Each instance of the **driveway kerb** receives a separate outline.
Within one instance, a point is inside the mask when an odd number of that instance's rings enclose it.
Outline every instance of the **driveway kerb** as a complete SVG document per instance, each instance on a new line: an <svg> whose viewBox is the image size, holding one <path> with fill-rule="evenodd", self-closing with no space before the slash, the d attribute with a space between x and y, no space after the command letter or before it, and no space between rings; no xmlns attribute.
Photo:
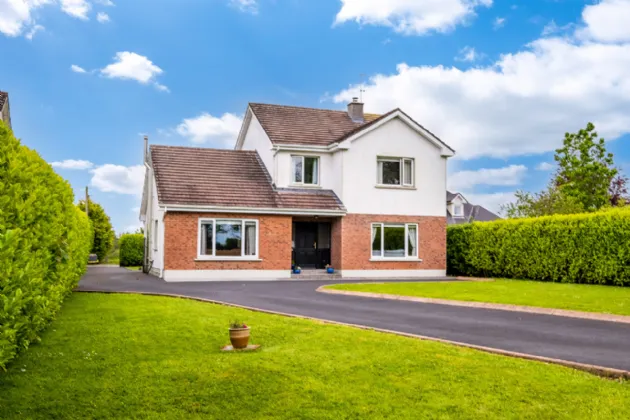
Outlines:
<svg viewBox="0 0 630 420"><path fill-rule="evenodd" d="M491 303L428 298L390 294L352 291L333 289L329 289L327 285L318 287L316 292L331 294L380 299L426 303L445 305L477 308L492 309L516 312L520 312L549 315L604 321L630 324L630 316L617 315L587 312L568 310L516 305Z"/></svg>
<svg viewBox="0 0 630 420"><path fill-rule="evenodd" d="M504 356L560 365L594 374L605 378L630 380L630 371L552 358L545 357L482 346L415 334L356 324L347 323L319 318L269 310L232 303L209 299L176 294L149 292L125 291L113 291L91 290L84 288L75 292L83 293L128 294L169 297L186 299L244 309L269 314L303 319L321 322L321 323L339 325L391 334L428 341L438 342L481 351Z"/></svg>

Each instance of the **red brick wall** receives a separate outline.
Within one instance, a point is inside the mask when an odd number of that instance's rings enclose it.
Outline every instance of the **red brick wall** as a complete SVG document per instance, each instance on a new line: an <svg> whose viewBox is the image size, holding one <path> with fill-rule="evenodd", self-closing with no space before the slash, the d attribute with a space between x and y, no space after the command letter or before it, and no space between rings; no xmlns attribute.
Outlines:
<svg viewBox="0 0 630 420"><path fill-rule="evenodd" d="M394 269L402 270L409 269L417 269L446 270L446 232L447 222L445 217L372 215L358 214L349 214L333 223L332 234L332 265L336 268L343 270L371 270ZM371 261L371 223L418 223L419 257L423 262L403 261Z"/></svg>
<svg viewBox="0 0 630 420"><path fill-rule="evenodd" d="M290 270L291 266L292 238L292 216L275 215L229 214L195 213L166 213L164 220L165 250L164 261L166 270L210 270L231 269ZM257 219L259 222L259 257L263 261L195 261L198 255L198 218Z"/></svg>

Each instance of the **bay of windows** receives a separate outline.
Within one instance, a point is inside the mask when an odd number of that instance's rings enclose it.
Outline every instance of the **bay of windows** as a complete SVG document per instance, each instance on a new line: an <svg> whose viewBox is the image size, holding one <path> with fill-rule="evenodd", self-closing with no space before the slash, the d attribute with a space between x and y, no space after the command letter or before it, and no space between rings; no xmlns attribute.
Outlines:
<svg viewBox="0 0 630 420"><path fill-rule="evenodd" d="M400 224L374 223L372 226L372 257L377 258L414 258L418 257L418 229L417 224Z"/></svg>
<svg viewBox="0 0 630 420"><path fill-rule="evenodd" d="M292 184L319 185L319 157L299 156L292 156Z"/></svg>
<svg viewBox="0 0 630 420"><path fill-rule="evenodd" d="M258 222L255 220L233 219L201 219L199 223L199 257L233 258L252 257L257 257L258 253Z"/></svg>

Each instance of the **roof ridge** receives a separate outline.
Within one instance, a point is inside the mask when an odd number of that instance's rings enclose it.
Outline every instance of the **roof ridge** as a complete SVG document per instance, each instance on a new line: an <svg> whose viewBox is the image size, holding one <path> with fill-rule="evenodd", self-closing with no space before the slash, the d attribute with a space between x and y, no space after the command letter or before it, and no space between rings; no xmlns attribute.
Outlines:
<svg viewBox="0 0 630 420"><path fill-rule="evenodd" d="M238 152L253 153L257 152L254 150L232 149L220 148L200 147L194 146L183 146L165 145L161 145L153 144L149 146L152 148L179 149L190 150L198 150L215 151Z"/></svg>
<svg viewBox="0 0 630 420"><path fill-rule="evenodd" d="M321 108L310 107L291 105L272 104L266 103L250 102L249 105L256 105L269 106L287 108L302 109L307 110L324 111L329 112L346 113L348 112L342 109L341 110ZM379 115L377 114L372 114L375 115Z"/></svg>

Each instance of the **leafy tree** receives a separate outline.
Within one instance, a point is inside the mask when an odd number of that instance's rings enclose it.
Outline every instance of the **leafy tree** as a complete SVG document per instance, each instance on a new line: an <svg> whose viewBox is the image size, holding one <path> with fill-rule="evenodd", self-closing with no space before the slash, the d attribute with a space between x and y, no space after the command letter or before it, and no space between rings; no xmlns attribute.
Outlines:
<svg viewBox="0 0 630 420"><path fill-rule="evenodd" d="M89 218L93 227L94 233L94 238L91 252L98 256L99 261L103 261L111 249L114 243L115 234L109 217L105 212L101 205L89 199L89 205L88 209L89 213ZM85 211L85 201L83 200L79 202L78 206L80 210Z"/></svg>
<svg viewBox="0 0 630 420"><path fill-rule="evenodd" d="M630 200L628 196L628 190L627 188L628 178L622 175L617 175L611 182L609 189L609 198L611 206L625 206Z"/></svg>
<svg viewBox="0 0 630 420"><path fill-rule="evenodd" d="M571 196L566 194L560 189L550 184L546 189L538 193L532 193L521 191L515 192L516 202L508 204L502 208L508 218L536 217L557 214L569 214L580 213L584 211L583 205L578 200Z"/></svg>
<svg viewBox="0 0 630 420"><path fill-rule="evenodd" d="M586 128L581 130L577 133L566 133L562 148L556 150L555 159L559 166L555 180L556 186L560 188L564 194L573 198L583 205L584 211L595 211L610 203L609 189L612 182L618 174L618 170L614 166L612 153L607 153L604 138L599 138L593 123L588 123Z"/></svg>

